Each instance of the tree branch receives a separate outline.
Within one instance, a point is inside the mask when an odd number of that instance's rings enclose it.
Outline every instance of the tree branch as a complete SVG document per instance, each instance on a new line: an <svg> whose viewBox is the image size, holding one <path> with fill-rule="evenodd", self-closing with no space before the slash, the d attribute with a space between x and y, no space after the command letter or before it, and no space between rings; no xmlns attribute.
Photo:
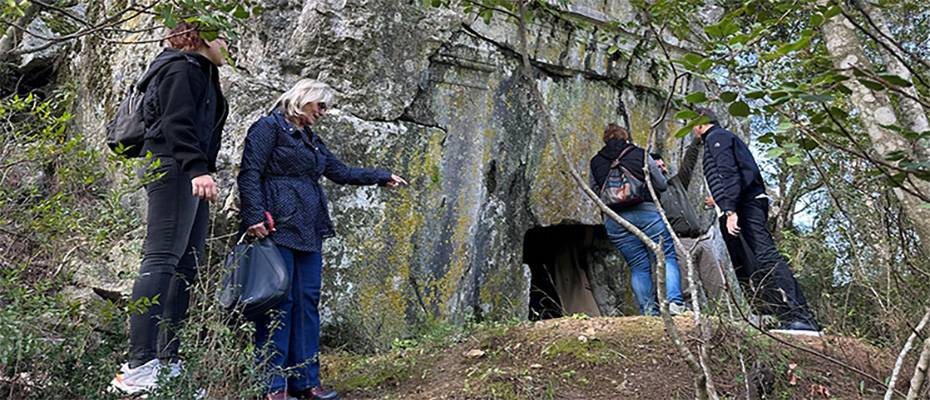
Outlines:
<svg viewBox="0 0 930 400"><path fill-rule="evenodd" d="M907 340L902 348L896 361L889 380L888 387L883 400L891 400L894 393L893 389L896 385L897 378L906 356L910 350L916 337L920 335L930 318L930 308L927 308L925 313L915 329L913 329Z"/></svg>

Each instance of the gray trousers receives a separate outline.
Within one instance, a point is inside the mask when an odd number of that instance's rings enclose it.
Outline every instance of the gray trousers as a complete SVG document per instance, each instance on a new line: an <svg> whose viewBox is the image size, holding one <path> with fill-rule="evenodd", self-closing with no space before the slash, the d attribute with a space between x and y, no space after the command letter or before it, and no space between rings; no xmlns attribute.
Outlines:
<svg viewBox="0 0 930 400"><path fill-rule="evenodd" d="M698 239L690 238L681 238L681 241L686 250L694 247L690 255L690 258L694 264L696 274L695 278L699 280L698 285L702 287L708 301L713 302L719 300L719 296L724 292L725 288L724 282L720 271L718 258L715 254L713 247L714 240L711 238L706 239L694 246ZM688 273L686 260L687 256L677 249L682 282L681 286L684 297L689 298L691 295L688 280Z"/></svg>

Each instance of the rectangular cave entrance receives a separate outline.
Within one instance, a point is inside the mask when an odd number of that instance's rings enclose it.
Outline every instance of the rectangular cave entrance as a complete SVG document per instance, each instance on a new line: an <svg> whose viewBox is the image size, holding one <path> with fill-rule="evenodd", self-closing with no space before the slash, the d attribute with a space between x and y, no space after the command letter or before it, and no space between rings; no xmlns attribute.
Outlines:
<svg viewBox="0 0 930 400"><path fill-rule="evenodd" d="M606 233L603 226L583 225L556 225L552 226L532 228L525 233L523 247L523 262L529 266L531 273L531 284L528 316L530 320L540 320L572 315L576 313L583 313L589 316L600 316L614 312L602 312L603 304L599 306L595 293L602 284L597 276L592 275L592 256L597 258L607 243Z"/></svg>

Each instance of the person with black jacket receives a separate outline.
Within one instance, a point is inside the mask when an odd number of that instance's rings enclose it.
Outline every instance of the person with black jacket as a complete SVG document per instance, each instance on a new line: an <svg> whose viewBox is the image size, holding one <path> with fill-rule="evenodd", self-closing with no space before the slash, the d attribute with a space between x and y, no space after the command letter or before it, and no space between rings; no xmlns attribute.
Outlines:
<svg viewBox="0 0 930 400"><path fill-rule="evenodd" d="M625 168L637 179L645 181L644 165L648 163L650 170L650 178L657 193L666 190L667 186L666 178L659 170L654 160L641 148L632 143L627 130L615 124L610 124L604 132L603 139L605 145L591 160L590 165L592 177L591 187L597 192L602 188L612 168ZM663 251L666 258L666 290L669 310L673 315L685 312L680 284L680 275L674 242L655 205L655 201L647 192L643 193L644 201L638 204L626 206L610 205L611 209L641 230L654 241L662 241ZM612 219L605 216L604 221L608 236L613 245L620 251L632 271L631 280L633 290L642 315L658 315L658 311L653 281L652 264L655 258L642 241Z"/></svg>
<svg viewBox="0 0 930 400"><path fill-rule="evenodd" d="M704 174L713 199L721 214L720 225L730 255L738 275L748 277L759 290L761 299L769 304L782 322L780 329L791 331L819 331L819 327L810 309L799 285L785 258L778 252L772 236L767 227L769 200L765 192L765 185L759 168L747 145L733 133L721 127L713 110L704 108L697 110L699 114L708 118L709 122L693 127L694 134L703 139L705 153L703 159Z"/></svg>
<svg viewBox="0 0 930 400"><path fill-rule="evenodd" d="M158 178L145 185L148 202L148 222L140 273L134 284L131 299L135 304L148 298L147 307L130 315L130 343L129 360L111 382L111 388L132 395L150 391L156 386L159 370L167 368L169 377L178 376L181 371L176 333L179 325L186 317L190 298L189 287L193 282L198 261L203 260L208 224L209 202L217 200L218 190L211 174L217 172L216 161L228 107L219 83L218 67L225 64L226 41L221 38L210 41L203 40L195 23L181 23L170 32L167 40L170 46L157 56L139 83L144 87L143 112L146 129L143 153L152 153L152 161L147 170Z"/></svg>
<svg viewBox="0 0 930 400"><path fill-rule="evenodd" d="M696 138L687 148L677 174L669 177L670 173L668 166L660 154L656 153L651 154L658 167L668 179L668 190L661 195L660 202L674 231L681 241L684 248L691 251L686 254L679 249L679 261L684 257L690 257L695 267L696 272L708 300L712 301L718 298L724 287L723 281L713 247L713 241L708 238L701 240L697 239L707 231L708 226L702 226L701 221L695 208L688 196L688 190L697 161L702 147L700 138ZM682 285L685 296L691 295L686 277L687 271L682 271Z"/></svg>

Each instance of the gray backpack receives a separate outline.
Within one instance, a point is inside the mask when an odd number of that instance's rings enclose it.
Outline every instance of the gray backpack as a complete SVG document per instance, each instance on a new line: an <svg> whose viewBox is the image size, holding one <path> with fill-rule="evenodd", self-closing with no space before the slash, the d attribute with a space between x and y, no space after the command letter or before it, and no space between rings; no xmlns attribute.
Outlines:
<svg viewBox="0 0 930 400"><path fill-rule="evenodd" d="M631 145L626 148L611 165L608 175L605 179L599 191L599 199L608 206L616 206L627 207L636 205L642 203L645 197L645 182L637 178L625 167L619 162L634 146Z"/></svg>

